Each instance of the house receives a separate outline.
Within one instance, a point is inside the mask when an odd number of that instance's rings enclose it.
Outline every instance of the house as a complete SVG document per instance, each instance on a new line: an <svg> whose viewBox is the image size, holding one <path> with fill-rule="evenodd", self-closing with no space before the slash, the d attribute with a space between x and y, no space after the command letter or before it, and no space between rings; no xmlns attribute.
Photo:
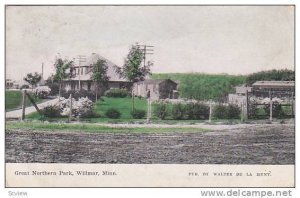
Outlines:
<svg viewBox="0 0 300 198"><path fill-rule="evenodd" d="M251 85L253 86L251 87L240 86L236 87L236 93L234 94L230 94L228 95L228 99L229 103L233 103L238 105L245 104L246 102L246 90L250 94L256 97L260 97L267 98L269 97L269 91L271 91L273 97L283 98L284 97L289 97L293 98L294 97L295 87L295 82L293 81L257 81Z"/></svg>
<svg viewBox="0 0 300 198"><path fill-rule="evenodd" d="M295 87L295 81L256 81L256 82L252 84L253 90L254 91L260 91L258 90L265 91L294 91Z"/></svg>
<svg viewBox="0 0 300 198"><path fill-rule="evenodd" d="M152 100L165 99L169 98L172 99L177 99L178 97L178 93L177 89L178 85L177 83L169 79L162 79L158 80L146 79L148 80L141 81L134 84L133 87L134 93L136 96L147 97L148 90L149 92L150 90L150 99Z"/></svg>
<svg viewBox="0 0 300 198"><path fill-rule="evenodd" d="M110 77L107 88L100 84L99 88L98 93L102 94L106 89L115 88L125 88L129 89L132 85L133 84L123 78L121 78L115 69L116 65L107 59L95 53L92 53L89 57L88 56L84 62L82 62L78 63L70 69L72 77L69 79L64 81L63 86L66 91L71 90L79 90L81 89L93 92L95 91L97 87L95 81L91 80L93 64L94 64L100 59L105 60L108 67L107 74Z"/></svg>
<svg viewBox="0 0 300 198"><path fill-rule="evenodd" d="M256 82L252 84L253 90L253 95L260 97L269 97L269 92L271 92L273 97L280 97L278 98L287 97L294 97L295 89L295 81L256 81Z"/></svg>
<svg viewBox="0 0 300 198"><path fill-rule="evenodd" d="M15 81L11 79L6 79L5 82L6 89L19 89L19 84Z"/></svg>

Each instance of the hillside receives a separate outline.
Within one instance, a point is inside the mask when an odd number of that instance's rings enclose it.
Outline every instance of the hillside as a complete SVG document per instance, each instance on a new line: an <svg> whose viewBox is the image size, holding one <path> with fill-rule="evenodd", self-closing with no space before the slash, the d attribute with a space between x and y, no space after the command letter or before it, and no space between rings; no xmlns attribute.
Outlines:
<svg viewBox="0 0 300 198"><path fill-rule="evenodd" d="M152 73L152 79L165 79L169 78L169 79L180 82L179 89L180 97L185 98L190 98L202 100L206 100L210 99L219 100L225 97L229 93L234 92L234 87L240 84L245 83L247 77L241 75L237 76L224 74L219 74L215 75L211 74L195 73Z"/></svg>

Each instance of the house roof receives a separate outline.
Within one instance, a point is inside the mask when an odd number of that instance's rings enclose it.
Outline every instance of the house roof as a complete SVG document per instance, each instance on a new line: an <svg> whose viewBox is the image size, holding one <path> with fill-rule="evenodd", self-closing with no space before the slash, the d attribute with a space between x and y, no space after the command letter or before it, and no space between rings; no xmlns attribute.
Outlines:
<svg viewBox="0 0 300 198"><path fill-rule="evenodd" d="M115 69L117 65L112 62L104 57L96 53L92 53L91 55L87 57L85 63L82 63L82 67L86 67L86 66L90 67L100 59L105 60L108 67L107 74L110 78L110 81L123 81L121 82L127 81L126 79L119 76ZM90 80L91 78L91 72L90 72L87 74L80 75L80 80ZM79 80L79 76L77 74L75 77L70 80ZM74 67L78 67L78 63L77 65Z"/></svg>
<svg viewBox="0 0 300 198"><path fill-rule="evenodd" d="M295 85L295 81L256 81L256 82L251 85L254 86L269 87L294 87Z"/></svg>
<svg viewBox="0 0 300 198"><path fill-rule="evenodd" d="M166 81L170 81L174 83L174 84L178 84L177 83L169 79L146 79L146 80L138 82L137 84L160 84L162 82Z"/></svg>

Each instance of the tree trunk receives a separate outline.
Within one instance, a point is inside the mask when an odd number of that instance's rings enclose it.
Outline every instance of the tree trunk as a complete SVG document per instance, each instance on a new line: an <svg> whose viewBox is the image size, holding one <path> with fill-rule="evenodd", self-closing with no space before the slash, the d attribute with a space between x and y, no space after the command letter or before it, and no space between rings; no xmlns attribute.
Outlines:
<svg viewBox="0 0 300 198"><path fill-rule="evenodd" d="M97 104L98 98L98 89L99 87L97 82L96 88L96 92L95 97L96 95L95 101Z"/></svg>
<svg viewBox="0 0 300 198"><path fill-rule="evenodd" d="M60 81L59 90L59 99L61 96L61 89L62 83Z"/></svg>
<svg viewBox="0 0 300 198"><path fill-rule="evenodd" d="M134 89L132 87L132 112L136 111L135 110L134 96Z"/></svg>

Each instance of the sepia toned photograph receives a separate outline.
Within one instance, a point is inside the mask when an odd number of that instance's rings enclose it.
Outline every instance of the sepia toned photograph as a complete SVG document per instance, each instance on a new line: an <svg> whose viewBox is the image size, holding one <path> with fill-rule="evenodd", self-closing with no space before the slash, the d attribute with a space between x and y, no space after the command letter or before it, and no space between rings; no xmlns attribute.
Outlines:
<svg viewBox="0 0 300 198"><path fill-rule="evenodd" d="M5 10L5 143L6 187L27 187L32 179L34 187L74 186L103 187L98 183L82 184L73 182L72 177L108 177L116 179L107 186L173 187L206 186L221 187L242 185L246 187L294 187L295 140L295 7L291 5L241 5L237 6L229 5L182 5L178 6L148 5L101 5L85 6L47 5L43 6L23 5L6 5ZM166 176L164 183L151 180L147 183L123 183L127 179L134 180L133 175L126 177L125 173L148 177ZM165 170L180 175L179 183L168 183L171 178L158 170ZM57 180L62 176L69 176L71 182L61 183L49 182L49 177L41 181L41 176L49 176ZM218 177L223 183L213 181L206 185L203 177ZM244 185L238 179L228 183L235 176L246 177ZM281 168L289 171L287 175L274 171ZM252 184L247 185L247 177Z"/></svg>

